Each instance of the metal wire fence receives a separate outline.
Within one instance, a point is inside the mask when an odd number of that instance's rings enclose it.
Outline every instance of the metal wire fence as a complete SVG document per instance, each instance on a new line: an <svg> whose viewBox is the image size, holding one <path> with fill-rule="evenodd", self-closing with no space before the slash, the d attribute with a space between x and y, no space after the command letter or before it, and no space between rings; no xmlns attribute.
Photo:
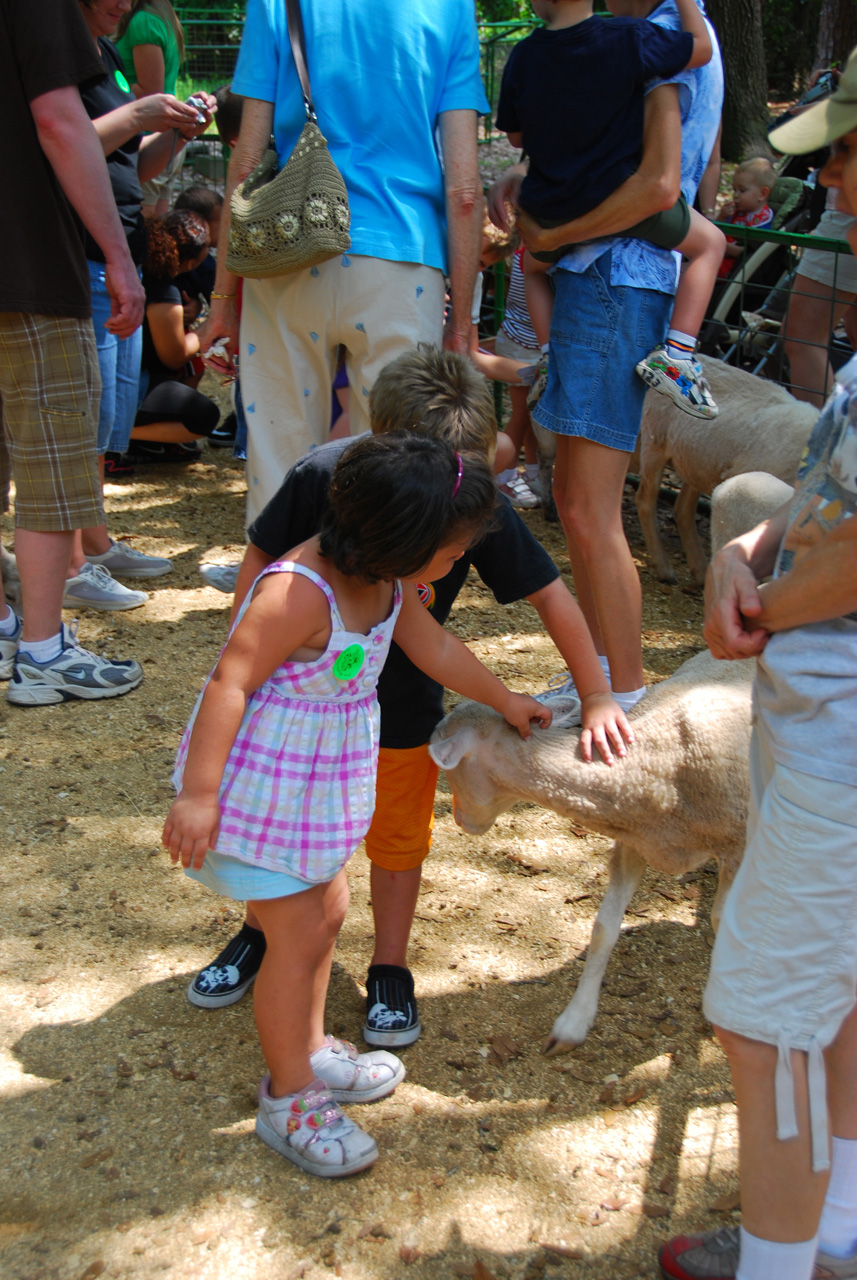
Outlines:
<svg viewBox="0 0 857 1280"><path fill-rule="evenodd" d="M182 84L210 90L232 79L243 29L245 3L241 0L230 4L214 5L197 5L179 4L175 7L185 32L186 58L182 71ZM479 25L482 77L492 109L496 108L503 69L513 45L534 27L532 22L517 21L501 23L485 23Z"/></svg>
<svg viewBox="0 0 857 1280"><path fill-rule="evenodd" d="M805 396L824 397L831 388L833 374L853 353L841 322L853 294L854 262L848 242L786 231L757 230L720 223L721 229L744 246L744 253L731 277L717 284L701 339L702 350L758 375L772 379ZM821 282L801 273L801 260L807 250L819 251L830 258L814 259L812 275L828 274L830 283Z"/></svg>

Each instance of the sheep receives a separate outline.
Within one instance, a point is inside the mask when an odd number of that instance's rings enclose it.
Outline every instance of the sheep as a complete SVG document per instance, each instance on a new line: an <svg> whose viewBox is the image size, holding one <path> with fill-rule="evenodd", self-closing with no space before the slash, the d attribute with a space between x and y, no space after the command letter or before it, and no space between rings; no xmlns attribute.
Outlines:
<svg viewBox="0 0 857 1280"><path fill-rule="evenodd" d="M2 577L5 597L8 603L13 606L19 606L21 602L21 592L20 579L15 555L0 543L0 570Z"/></svg>
<svg viewBox="0 0 857 1280"><path fill-rule="evenodd" d="M684 663L675 674L652 689L630 714L637 739L628 756L609 767L598 761L587 765L578 754L579 729L570 728L579 707L575 699L553 698L554 720L550 730L534 732L525 742L497 713L478 704L463 701L437 726L429 748L435 762L447 771L453 793L455 822L466 832L479 835L490 828L497 816L521 799L541 803L614 840L609 859L609 884L594 923L584 969L575 995L554 1024L545 1047L546 1053L563 1053L583 1042L596 1016L601 983L627 907L647 865L665 872L682 875L714 857L719 863L718 887L712 909L712 924L716 931L726 893L743 855L749 787L748 762L753 661L718 662L705 650ZM715 488L712 497L712 551L771 515L791 496L792 488L762 472L733 477Z"/></svg>
<svg viewBox="0 0 857 1280"><path fill-rule="evenodd" d="M754 662L719 663L705 651L685 662L673 676L656 686L630 714L637 740L626 757L609 766L600 761L585 763L578 752L580 729L567 727L567 715L557 714L553 726L525 740L494 711L477 703L462 702L442 721L431 738L430 753L437 764L446 770L453 794L455 822L468 834L480 834L519 799L542 804L615 841L609 857L609 885L595 920L584 970L574 997L553 1025L546 1051L559 1053L583 1042L595 1018L602 979L626 909L647 865L674 876L695 869L714 856L719 864L719 881L711 918L716 929L725 895L742 857L749 788L747 759L750 728L750 691Z"/></svg>
<svg viewBox="0 0 857 1280"><path fill-rule="evenodd" d="M639 441L639 486L636 496L637 511L649 555L659 580L673 583L677 580L660 537L656 516L657 499L664 470L668 463L683 481L675 505L675 518L691 574L698 585L704 581L707 561L694 521L699 494L710 493L724 479L751 471L764 471L790 484L794 481L803 451L818 414L816 407L795 400L784 388L711 358L701 358L720 412L716 420L695 419L676 407L667 397L650 391L646 397Z"/></svg>
<svg viewBox="0 0 857 1280"><path fill-rule="evenodd" d="M711 527L712 555L728 541L753 527L788 501L793 493L793 487L765 472L748 472L730 478L716 487L712 494Z"/></svg>

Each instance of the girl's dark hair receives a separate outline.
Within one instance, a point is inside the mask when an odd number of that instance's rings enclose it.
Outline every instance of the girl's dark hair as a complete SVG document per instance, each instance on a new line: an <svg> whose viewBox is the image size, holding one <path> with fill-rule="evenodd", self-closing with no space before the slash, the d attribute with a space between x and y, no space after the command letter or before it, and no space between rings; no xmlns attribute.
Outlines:
<svg viewBox="0 0 857 1280"><path fill-rule="evenodd" d="M146 272L159 279L173 279L179 272L181 264L195 259L208 244L209 233L207 224L199 215L189 210L185 209L171 212L164 216L151 219L147 226Z"/></svg>
<svg viewBox="0 0 857 1280"><path fill-rule="evenodd" d="M496 500L496 485L485 459L472 454L456 454L448 442L405 433L391 433L355 441L340 458L331 481L328 510L323 522L319 550L345 575L356 576L369 583L412 575L424 568L440 548L455 542L475 542L489 522Z"/></svg>

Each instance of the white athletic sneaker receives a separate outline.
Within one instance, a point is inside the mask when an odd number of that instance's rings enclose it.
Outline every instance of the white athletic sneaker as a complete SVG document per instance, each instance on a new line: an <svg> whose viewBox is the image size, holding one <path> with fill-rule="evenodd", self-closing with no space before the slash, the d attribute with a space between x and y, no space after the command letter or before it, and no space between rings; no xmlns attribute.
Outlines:
<svg viewBox="0 0 857 1280"><path fill-rule="evenodd" d="M532 509L540 505L540 500L532 491L522 475L517 474L507 483L497 485L498 491L506 496L514 507L522 509Z"/></svg>
<svg viewBox="0 0 857 1280"><path fill-rule="evenodd" d="M116 581L108 569L87 563L76 576L65 581L62 608L76 609L80 607L114 611L133 609L142 606L149 599L146 592L131 589Z"/></svg>
<svg viewBox="0 0 857 1280"><path fill-rule="evenodd" d="M324 1081L317 1079L296 1094L274 1099L269 1093L270 1076L265 1076L260 1084L258 1093L259 1105L256 1122L256 1132L261 1140L305 1171L321 1177L338 1177L350 1175L368 1167L376 1161L378 1152L375 1140L347 1118L332 1097Z"/></svg>
<svg viewBox="0 0 857 1280"><path fill-rule="evenodd" d="M226 564L202 563L198 568L206 584L223 593L228 594L234 593L236 583L240 567L240 564Z"/></svg>
<svg viewBox="0 0 857 1280"><path fill-rule="evenodd" d="M158 577L169 573L175 568L169 559L144 554L127 543L111 539L111 545L108 551L99 555L85 557L90 564L102 567L111 573L122 577L143 578Z"/></svg>
<svg viewBox="0 0 857 1280"><path fill-rule="evenodd" d="M406 1071L404 1064L394 1055L382 1049L360 1054L352 1043L326 1035L324 1044L310 1056L310 1064L316 1076L324 1082L336 1102L369 1103L389 1095L405 1077Z"/></svg>
<svg viewBox="0 0 857 1280"><path fill-rule="evenodd" d="M696 358L673 360L668 357L665 346L655 349L635 366L636 371L643 381L658 392L667 396L680 408L692 416L705 419L713 419L719 412L718 407L711 394L710 387L700 363Z"/></svg>
<svg viewBox="0 0 857 1280"><path fill-rule="evenodd" d="M22 620L15 614L16 628L11 635L0 635L0 680L6 680L12 677L15 658L22 629Z"/></svg>
<svg viewBox="0 0 857 1280"><path fill-rule="evenodd" d="M7 690L7 701L17 705L47 705L65 701L99 699L119 696L137 687L143 679L143 668L135 660L111 660L103 658L77 644L77 623L71 627L61 626L62 651L55 657L42 664L20 649L15 657L12 679Z"/></svg>

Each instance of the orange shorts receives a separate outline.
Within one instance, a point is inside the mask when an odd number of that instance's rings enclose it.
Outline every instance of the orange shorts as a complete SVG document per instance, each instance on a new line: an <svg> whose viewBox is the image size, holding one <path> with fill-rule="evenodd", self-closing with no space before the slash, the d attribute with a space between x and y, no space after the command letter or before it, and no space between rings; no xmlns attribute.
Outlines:
<svg viewBox="0 0 857 1280"><path fill-rule="evenodd" d="M380 748L376 788L376 806L371 826L365 838L366 853L373 863L384 870L405 871L419 866L427 856L430 849L434 819L433 807L439 767L430 758L427 744L409 749Z"/></svg>

